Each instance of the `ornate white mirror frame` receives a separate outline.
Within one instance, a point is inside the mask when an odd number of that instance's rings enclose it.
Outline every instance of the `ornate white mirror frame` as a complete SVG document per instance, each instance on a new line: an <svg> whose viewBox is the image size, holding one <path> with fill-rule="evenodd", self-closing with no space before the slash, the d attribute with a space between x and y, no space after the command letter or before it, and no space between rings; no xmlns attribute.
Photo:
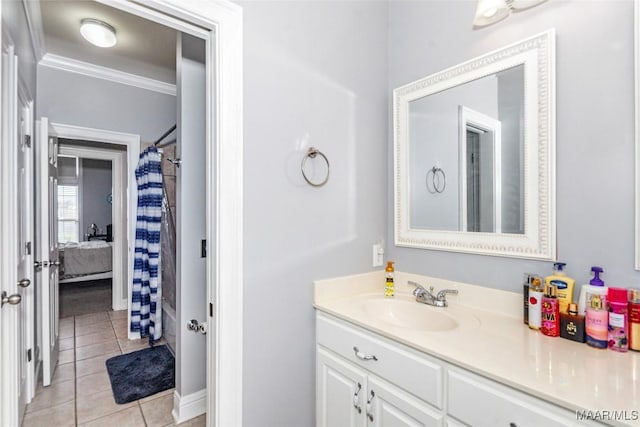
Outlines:
<svg viewBox="0 0 640 427"><path fill-rule="evenodd" d="M555 31L552 29L395 89L393 93L394 149L394 212L395 244L399 246L499 256L546 260L556 260L555 183ZM525 70L524 84L525 98L523 163L524 183L524 234L515 234L432 230L411 228L410 217L410 172L409 105L411 101L452 88L522 64Z"/></svg>

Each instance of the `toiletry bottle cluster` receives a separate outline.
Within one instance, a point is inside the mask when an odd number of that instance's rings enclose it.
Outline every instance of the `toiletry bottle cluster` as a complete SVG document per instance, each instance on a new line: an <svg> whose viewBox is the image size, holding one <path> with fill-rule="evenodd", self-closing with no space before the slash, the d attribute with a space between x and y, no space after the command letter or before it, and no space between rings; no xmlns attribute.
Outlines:
<svg viewBox="0 0 640 427"><path fill-rule="evenodd" d="M630 349L640 352L640 289L629 289L617 287L607 287L600 276L604 269L592 266L593 277L589 283L581 286L577 303L573 299L575 280L567 276L564 271L565 263L555 263L553 274L543 279L534 274L525 274L524 287L524 322L532 329L541 331L545 336L560 337L582 343L586 342L591 347L624 352Z"/></svg>

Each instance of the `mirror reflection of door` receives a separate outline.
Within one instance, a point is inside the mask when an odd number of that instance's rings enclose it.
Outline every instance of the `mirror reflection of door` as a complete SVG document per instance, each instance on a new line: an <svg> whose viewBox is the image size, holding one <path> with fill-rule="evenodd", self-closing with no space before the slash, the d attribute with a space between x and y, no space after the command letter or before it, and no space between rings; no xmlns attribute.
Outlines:
<svg viewBox="0 0 640 427"><path fill-rule="evenodd" d="M461 170L463 178L460 183L461 203L461 230L471 232L482 232L499 233L501 229L501 181L500 176L501 121L460 105L460 130Z"/></svg>

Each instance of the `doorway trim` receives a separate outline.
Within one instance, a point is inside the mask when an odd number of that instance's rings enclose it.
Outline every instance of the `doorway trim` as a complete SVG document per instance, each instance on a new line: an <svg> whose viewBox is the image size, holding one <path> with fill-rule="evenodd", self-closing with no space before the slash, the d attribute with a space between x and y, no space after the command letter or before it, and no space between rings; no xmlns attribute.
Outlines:
<svg viewBox="0 0 640 427"><path fill-rule="evenodd" d="M243 343L243 178L243 14L240 6L228 0L205 1L197 0L97 0L97 1L204 39L206 44L206 152L207 172L206 181L207 203L206 213L207 241L211 242L207 264L207 301L209 316L207 320L207 425L212 426L242 426Z"/></svg>
<svg viewBox="0 0 640 427"><path fill-rule="evenodd" d="M113 202L111 208L113 227L115 231L114 236L114 243L112 253L113 264L112 295L112 307L114 311L128 309L128 273L126 269L128 265L128 227L127 214L130 201L127 197L127 191L123 181L123 175L126 152L115 150L64 145L59 142L59 154L73 156L83 159L94 159L111 161L111 169L113 196ZM123 262L123 256L127 253L127 262ZM127 292L123 291L123 281L126 285Z"/></svg>
<svg viewBox="0 0 640 427"><path fill-rule="evenodd" d="M128 321L130 321L130 295L132 284L132 278L130 274L133 267L133 242L135 242L135 224L136 212L134 199L133 195L137 193L137 186L135 176L135 166L137 164L140 153L140 137L138 135L112 131L51 122L50 125L50 134L56 137L66 139L98 142L112 144L123 145L127 147L127 193L128 207L126 216L127 230L127 264L126 269L127 295L120 296L120 300L127 298Z"/></svg>

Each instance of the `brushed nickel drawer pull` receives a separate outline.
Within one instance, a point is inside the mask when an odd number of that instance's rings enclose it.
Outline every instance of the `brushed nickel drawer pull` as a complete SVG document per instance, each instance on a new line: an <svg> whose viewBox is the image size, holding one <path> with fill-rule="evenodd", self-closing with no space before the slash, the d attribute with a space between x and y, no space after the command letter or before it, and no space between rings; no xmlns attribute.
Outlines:
<svg viewBox="0 0 640 427"><path fill-rule="evenodd" d="M366 361L371 360L377 361L378 360L376 356L374 355L368 355L370 356L365 355L359 351L358 347L354 346L353 348L355 355L355 356L362 360Z"/></svg>

